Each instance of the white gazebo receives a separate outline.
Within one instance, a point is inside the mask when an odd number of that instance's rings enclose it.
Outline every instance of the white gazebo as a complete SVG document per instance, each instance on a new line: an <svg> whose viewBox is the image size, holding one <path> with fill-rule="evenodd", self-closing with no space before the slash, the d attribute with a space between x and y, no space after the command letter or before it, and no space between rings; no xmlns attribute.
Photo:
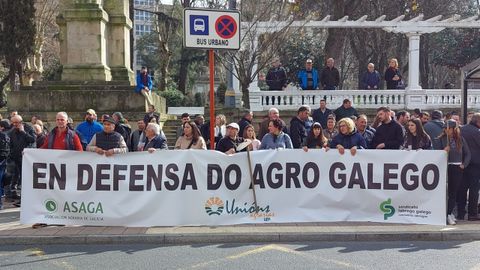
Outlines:
<svg viewBox="0 0 480 270"><path fill-rule="evenodd" d="M404 14L392 20L386 20L385 14L374 20L367 20L367 14L356 20L349 20L348 16L332 21L330 15L319 21L309 21L277 22L273 21L257 23L254 43L256 43L260 35L281 30L288 26L292 27L321 28L380 28L386 31L405 34L409 40L409 55L408 84L406 90L386 91L379 90L374 93L370 91L349 90L333 91L325 91L319 90L301 91L297 89L291 89L287 91L260 91L257 80L253 81L249 86L251 110L265 110L264 106L280 105L285 106L289 105L294 107L303 103L310 105L317 105L320 98L315 98L316 96L329 99L334 103L340 103L343 97L354 97L357 107L374 107L379 104L389 105L393 107L401 107L405 109L421 108L428 109L441 104L459 106L461 99L460 89L436 90L425 90L419 84L420 35L427 33L433 33L441 31L447 28L480 28L480 21L477 16L462 19L458 14L444 20L441 14L426 20L423 14L409 20L404 20ZM271 103L272 99L264 97L273 95L274 104L265 104L266 99ZM249 22L243 22L241 28L250 26ZM383 99L384 104L378 102ZM475 95L475 90L470 92ZM258 69L256 64L254 70Z"/></svg>

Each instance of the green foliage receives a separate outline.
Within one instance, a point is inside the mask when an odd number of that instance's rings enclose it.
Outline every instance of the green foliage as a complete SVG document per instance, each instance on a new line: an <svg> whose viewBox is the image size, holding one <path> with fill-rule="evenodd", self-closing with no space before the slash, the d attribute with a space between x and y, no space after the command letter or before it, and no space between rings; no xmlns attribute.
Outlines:
<svg viewBox="0 0 480 270"><path fill-rule="evenodd" d="M185 102L185 96L178 90L176 85L174 83L170 83L172 84L168 85L166 90L162 92L160 92L160 95L166 99L167 106L171 107L175 107L184 106Z"/></svg>
<svg viewBox="0 0 480 270"><path fill-rule="evenodd" d="M4 25L0 29L0 56L4 56L11 70L16 63L21 62L29 55L33 53L34 39L36 31L34 17L35 19L35 13L34 0L20 0L10 1L2 0L0 3L0 25Z"/></svg>
<svg viewBox="0 0 480 270"><path fill-rule="evenodd" d="M305 61L309 58L313 60L314 68L321 70L324 64L324 59L323 50L320 49L324 41L321 34L316 33L308 34L302 31L290 39L286 40L284 44L278 53L281 63L286 69L289 80L293 82L297 82L296 75L300 70L305 68Z"/></svg>
<svg viewBox="0 0 480 270"><path fill-rule="evenodd" d="M195 93L194 98L194 106L197 107L203 107L205 104L204 95L201 93L197 93L199 92Z"/></svg>
<svg viewBox="0 0 480 270"><path fill-rule="evenodd" d="M457 31L448 29L432 36L433 42L430 43L433 45L430 49L430 53L432 54L432 60L434 64L445 66L452 68L458 68L466 65L480 57L480 39L477 37L480 35L480 31L476 29L468 29Z"/></svg>
<svg viewBox="0 0 480 270"><path fill-rule="evenodd" d="M224 104L225 100L225 93L227 89L227 85L224 83L220 83L218 87L217 86L216 97L217 103Z"/></svg>

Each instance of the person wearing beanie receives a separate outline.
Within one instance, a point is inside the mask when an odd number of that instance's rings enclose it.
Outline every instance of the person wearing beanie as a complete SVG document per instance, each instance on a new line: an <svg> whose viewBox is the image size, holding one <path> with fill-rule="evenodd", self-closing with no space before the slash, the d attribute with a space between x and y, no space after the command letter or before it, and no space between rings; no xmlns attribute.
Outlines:
<svg viewBox="0 0 480 270"><path fill-rule="evenodd" d="M431 119L424 126L424 128L425 132L429 135L432 141L433 148L437 149L438 145L438 137L442 134L443 130L444 123L443 118L443 114L442 112L438 110L434 110L430 115Z"/></svg>

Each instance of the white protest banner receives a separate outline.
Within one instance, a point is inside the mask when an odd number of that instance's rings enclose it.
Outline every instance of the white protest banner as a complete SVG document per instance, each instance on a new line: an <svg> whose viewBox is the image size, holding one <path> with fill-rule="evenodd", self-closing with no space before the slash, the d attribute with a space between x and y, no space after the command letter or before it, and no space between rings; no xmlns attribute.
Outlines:
<svg viewBox="0 0 480 270"><path fill-rule="evenodd" d="M21 220L23 224L39 223L75 225L123 226L225 225L247 223L265 223L341 221L363 221L444 225L446 214L446 180L447 154L443 151L360 150L352 157L348 151L343 156L333 149L327 152L323 150L272 150L251 152L252 169L257 201L257 209L254 203L246 152L230 156L214 151L192 150L158 151L154 153L131 153L107 157L92 153L52 150L26 149L23 161L23 174Z"/></svg>

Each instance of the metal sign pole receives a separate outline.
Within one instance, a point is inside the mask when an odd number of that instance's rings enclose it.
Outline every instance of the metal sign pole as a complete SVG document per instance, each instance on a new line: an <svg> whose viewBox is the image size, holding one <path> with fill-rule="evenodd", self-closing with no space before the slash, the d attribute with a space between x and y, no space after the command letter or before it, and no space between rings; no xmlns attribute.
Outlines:
<svg viewBox="0 0 480 270"><path fill-rule="evenodd" d="M210 48L209 53L209 63L210 92L209 91L210 97L210 147L213 151L215 148L215 139L214 135L215 119L215 107L214 86L214 71L215 73L214 66L214 50Z"/></svg>

